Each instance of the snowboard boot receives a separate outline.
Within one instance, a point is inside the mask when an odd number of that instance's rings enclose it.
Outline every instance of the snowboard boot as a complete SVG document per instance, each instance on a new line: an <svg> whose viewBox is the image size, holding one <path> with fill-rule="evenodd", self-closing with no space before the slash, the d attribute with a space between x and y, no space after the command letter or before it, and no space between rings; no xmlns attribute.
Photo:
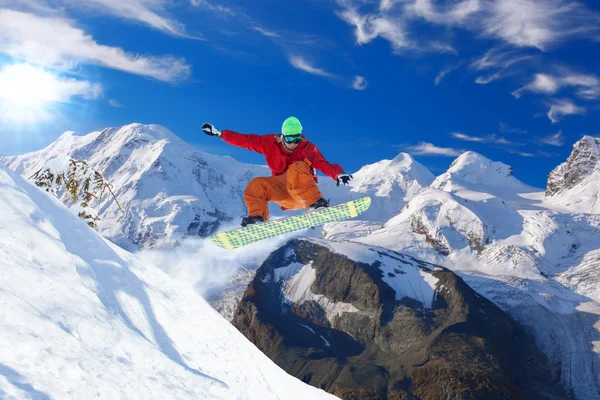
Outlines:
<svg viewBox="0 0 600 400"><path fill-rule="evenodd" d="M309 206L310 211L311 210L315 210L319 208L328 207L329 207L329 201L323 198L322 198L318 200L313 204Z"/></svg>
<svg viewBox="0 0 600 400"><path fill-rule="evenodd" d="M264 218L261 216L246 216L248 217L244 217L241 222L241 226L244 227L257 223L264 222Z"/></svg>

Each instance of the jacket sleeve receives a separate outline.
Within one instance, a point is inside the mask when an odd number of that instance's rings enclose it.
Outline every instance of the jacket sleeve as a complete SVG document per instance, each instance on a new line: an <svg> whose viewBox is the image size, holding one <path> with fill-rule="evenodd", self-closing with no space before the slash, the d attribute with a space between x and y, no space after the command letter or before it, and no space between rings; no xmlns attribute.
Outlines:
<svg viewBox="0 0 600 400"><path fill-rule="evenodd" d="M311 162L312 162L312 166L316 169L335 180L337 180L338 175L344 172L343 168L337 164L330 164L324 157L315 145Z"/></svg>
<svg viewBox="0 0 600 400"><path fill-rule="evenodd" d="M268 148L267 144L269 143L270 135L242 134L234 131L228 130L223 130L222 132L221 139L231 145L238 147L244 148L261 154L265 154Z"/></svg>

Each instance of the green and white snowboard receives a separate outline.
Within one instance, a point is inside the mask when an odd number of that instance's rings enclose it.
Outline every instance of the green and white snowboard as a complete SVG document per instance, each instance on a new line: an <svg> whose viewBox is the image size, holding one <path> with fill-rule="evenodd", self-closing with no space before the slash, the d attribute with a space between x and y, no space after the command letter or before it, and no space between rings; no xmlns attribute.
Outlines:
<svg viewBox="0 0 600 400"><path fill-rule="evenodd" d="M237 248L251 244L265 239L327 223L337 221L353 218L361 214L367 210L371 203L371 198L367 196L349 202L333 206L317 209L306 213L255 224L230 231L218 233L210 237L213 243L220 247L228 249Z"/></svg>

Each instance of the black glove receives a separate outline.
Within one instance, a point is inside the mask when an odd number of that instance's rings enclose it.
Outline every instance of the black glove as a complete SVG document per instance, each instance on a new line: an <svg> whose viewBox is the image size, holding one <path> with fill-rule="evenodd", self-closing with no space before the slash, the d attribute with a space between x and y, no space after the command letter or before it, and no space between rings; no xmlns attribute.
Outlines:
<svg viewBox="0 0 600 400"><path fill-rule="evenodd" d="M223 133L219 130L213 125L208 123L204 123L201 128L207 135L219 137L220 138L222 134Z"/></svg>
<svg viewBox="0 0 600 400"><path fill-rule="evenodd" d="M344 185L348 185L351 179L353 179L353 176L345 173L341 173L343 174L339 174L337 178L337 186L341 185L339 184L341 183Z"/></svg>

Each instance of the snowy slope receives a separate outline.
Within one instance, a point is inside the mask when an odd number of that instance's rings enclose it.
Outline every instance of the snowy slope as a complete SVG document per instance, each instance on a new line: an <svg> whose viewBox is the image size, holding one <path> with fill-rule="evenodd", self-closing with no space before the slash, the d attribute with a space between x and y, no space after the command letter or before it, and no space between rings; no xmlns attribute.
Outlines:
<svg viewBox="0 0 600 400"><path fill-rule="evenodd" d="M146 264L100 236L75 216L56 199L38 189L4 167L0 165L0 260L0 398L20 398L191 399L313 399L333 397L286 374L259 351L194 292L176 282L154 266Z"/></svg>
<svg viewBox="0 0 600 400"><path fill-rule="evenodd" d="M569 213L544 197L543 190L530 187L517 180L509 166L488 159L476 153L467 152L454 161L448 171L436 178L430 187L419 192L398 215L388 220L380 230L371 225L363 225L358 232L344 232L340 229L326 229L328 239L339 241L353 240L406 253L422 260L442 265L460 274L473 288L493 301L532 331L541 347L549 356L558 379L580 399L600 398L600 280L596 277L600 262L600 215ZM587 182L588 177L567 191Z"/></svg>
<svg viewBox="0 0 600 400"><path fill-rule="evenodd" d="M75 159L87 160L92 167L103 173L105 177L115 188L115 193L125 212L120 213L115 203L107 197L97 208L102 218L98 231L105 237L127 249L134 249L174 244L187 236L208 236L223 224L236 221L247 212L242 199L244 188L254 176L270 174L266 167L240 163L229 157L216 156L198 151L183 141L166 128L156 125L131 124L117 129L111 128L77 137L71 132L67 132L45 149L20 156L6 157L1 160L18 173L27 177L54 160L67 155Z"/></svg>

